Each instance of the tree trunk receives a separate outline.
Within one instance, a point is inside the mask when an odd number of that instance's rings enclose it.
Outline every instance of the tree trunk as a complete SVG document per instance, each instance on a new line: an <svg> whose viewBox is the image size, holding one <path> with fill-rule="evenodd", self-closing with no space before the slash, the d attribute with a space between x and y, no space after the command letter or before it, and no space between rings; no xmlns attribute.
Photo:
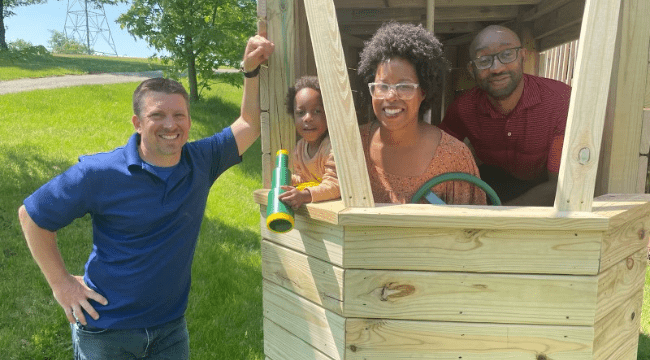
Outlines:
<svg viewBox="0 0 650 360"><path fill-rule="evenodd" d="M8 50L8 48L5 37L4 13L4 0L0 0L0 50Z"/></svg>
<svg viewBox="0 0 650 360"><path fill-rule="evenodd" d="M186 36L187 55L188 65L188 79L190 90L190 101L196 101L199 99L197 82L196 63L196 56L194 50L191 36Z"/></svg>

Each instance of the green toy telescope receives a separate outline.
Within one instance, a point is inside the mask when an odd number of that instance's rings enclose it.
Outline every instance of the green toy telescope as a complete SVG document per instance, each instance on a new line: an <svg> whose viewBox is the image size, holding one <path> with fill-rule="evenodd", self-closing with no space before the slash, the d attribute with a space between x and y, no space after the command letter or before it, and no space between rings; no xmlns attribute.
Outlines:
<svg viewBox="0 0 650 360"><path fill-rule="evenodd" d="M268 194L267 207L267 228L272 231L278 233L284 233L290 231L294 225L294 214L293 210L278 199L279 195L285 192L280 186L291 185L291 173L288 167L288 151L284 149L280 149L277 153L276 160L276 166L273 172L271 189Z"/></svg>

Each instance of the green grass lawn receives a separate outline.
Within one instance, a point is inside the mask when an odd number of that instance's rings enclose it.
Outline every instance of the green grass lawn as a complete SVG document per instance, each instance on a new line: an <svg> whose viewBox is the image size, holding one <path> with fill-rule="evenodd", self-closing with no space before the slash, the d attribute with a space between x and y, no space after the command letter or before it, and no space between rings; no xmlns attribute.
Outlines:
<svg viewBox="0 0 650 360"><path fill-rule="evenodd" d="M167 67L161 64L159 60L152 59L83 55L22 55L15 53L0 52L0 81L10 80L24 78L37 78L49 76L55 76L71 74L80 74L114 72L136 72L158 70L166 69Z"/></svg>
<svg viewBox="0 0 650 360"><path fill-rule="evenodd" d="M16 213L23 199L45 182L75 163L79 155L108 150L124 144L133 131L131 121L131 96L137 82L105 86L87 86L0 95L0 120L5 132L0 141L0 196L0 298L0 346L2 359L71 359L70 330L62 310L53 298L50 289L31 256L22 236ZM193 265L193 281L187 314L193 359L263 359L261 271L259 245L259 208L252 200L252 191L261 187L259 140L244 157L243 163L229 170L218 179L210 194ZM218 83L202 101L193 105L191 139L197 139L210 135L231 123L239 114L241 89ZM71 273L80 274L91 248L92 236L89 217L85 216L59 232L59 247Z"/></svg>

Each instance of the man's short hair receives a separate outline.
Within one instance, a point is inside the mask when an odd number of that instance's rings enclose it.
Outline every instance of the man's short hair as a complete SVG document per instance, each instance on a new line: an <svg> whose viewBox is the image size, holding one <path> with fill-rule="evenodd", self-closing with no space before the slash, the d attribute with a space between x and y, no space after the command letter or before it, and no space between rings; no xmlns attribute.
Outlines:
<svg viewBox="0 0 650 360"><path fill-rule="evenodd" d="M152 78L142 82L135 90L133 94L133 110L135 115L140 116L140 112L142 107L142 101L146 94L150 92L157 92L167 94L177 94L182 95L185 100L189 112L189 96L183 85L176 81L171 79L161 78Z"/></svg>

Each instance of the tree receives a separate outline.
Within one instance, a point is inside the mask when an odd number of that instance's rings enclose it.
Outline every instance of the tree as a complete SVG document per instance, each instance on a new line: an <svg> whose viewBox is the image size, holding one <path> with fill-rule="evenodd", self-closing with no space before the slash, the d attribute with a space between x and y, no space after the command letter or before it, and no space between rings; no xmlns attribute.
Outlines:
<svg viewBox="0 0 650 360"><path fill-rule="evenodd" d="M20 6L24 6L44 3L48 0L0 0L0 14L2 15L0 18L0 50L8 50L8 46L6 42L6 37L5 30L4 19L16 14L12 10L12 9Z"/></svg>
<svg viewBox="0 0 650 360"><path fill-rule="evenodd" d="M255 33L256 7L256 0L134 0L128 11L120 16L117 20L121 27L127 29L131 35L143 39L158 51L167 51L169 55L160 56L164 63L169 63L180 72L186 69L190 90L190 98L193 102L199 98L199 88L209 88L209 82L217 76L214 70L224 66L238 67L248 38Z"/></svg>
<svg viewBox="0 0 650 360"><path fill-rule="evenodd" d="M93 49L89 49L87 45L81 43L75 39L71 39L66 37L64 33L54 30L50 30L51 34L51 38L48 40L48 44L52 50L53 53L64 54L73 54L77 55L86 54L91 54L94 52Z"/></svg>

